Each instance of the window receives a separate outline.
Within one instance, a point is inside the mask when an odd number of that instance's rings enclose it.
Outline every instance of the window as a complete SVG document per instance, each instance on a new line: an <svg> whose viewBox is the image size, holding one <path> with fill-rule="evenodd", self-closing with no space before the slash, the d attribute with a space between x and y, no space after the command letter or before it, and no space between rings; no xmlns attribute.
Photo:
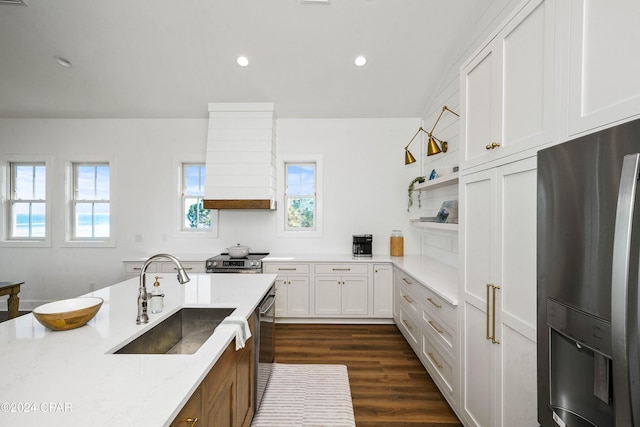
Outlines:
<svg viewBox="0 0 640 427"><path fill-rule="evenodd" d="M212 229L212 218L211 211L203 208L205 175L205 166L202 164L196 164L182 163L181 194L181 231L208 231Z"/></svg>
<svg viewBox="0 0 640 427"><path fill-rule="evenodd" d="M316 212L316 163L285 163L285 230L315 230L317 217Z"/></svg>
<svg viewBox="0 0 640 427"><path fill-rule="evenodd" d="M9 223L9 232L7 237L12 240L43 240L46 236L46 163L10 163L10 170L9 213L8 217Z"/></svg>
<svg viewBox="0 0 640 427"><path fill-rule="evenodd" d="M71 240L109 240L111 235L110 168L109 163L72 163L73 183L71 205Z"/></svg>

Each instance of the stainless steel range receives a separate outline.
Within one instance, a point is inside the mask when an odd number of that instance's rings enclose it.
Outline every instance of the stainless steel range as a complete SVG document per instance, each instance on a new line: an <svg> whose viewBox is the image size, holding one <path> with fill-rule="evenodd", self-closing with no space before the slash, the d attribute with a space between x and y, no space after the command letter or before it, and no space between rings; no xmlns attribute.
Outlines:
<svg viewBox="0 0 640 427"><path fill-rule="evenodd" d="M268 253L251 253L242 258L236 258L232 257L227 253L223 253L206 260L206 273L262 273L262 259L268 255Z"/></svg>

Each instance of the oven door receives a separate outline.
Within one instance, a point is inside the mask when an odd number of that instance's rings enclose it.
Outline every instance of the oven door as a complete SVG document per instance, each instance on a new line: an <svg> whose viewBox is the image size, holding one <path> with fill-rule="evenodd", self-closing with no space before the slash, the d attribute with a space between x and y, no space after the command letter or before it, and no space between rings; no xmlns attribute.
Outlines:
<svg viewBox="0 0 640 427"><path fill-rule="evenodd" d="M276 299L275 288L273 285L264 298L258 306L256 314L258 321L258 339L255 358L256 398L255 411L258 410L270 377L275 355L275 303Z"/></svg>

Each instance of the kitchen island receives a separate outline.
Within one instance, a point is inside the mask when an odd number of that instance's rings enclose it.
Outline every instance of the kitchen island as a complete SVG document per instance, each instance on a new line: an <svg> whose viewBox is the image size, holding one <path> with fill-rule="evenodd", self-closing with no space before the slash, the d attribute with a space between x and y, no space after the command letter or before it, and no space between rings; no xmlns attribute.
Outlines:
<svg viewBox="0 0 640 427"><path fill-rule="evenodd" d="M104 303L95 318L86 325L77 329L57 332L46 329L30 313L0 324L0 361L3 365L0 383L0 425L49 426L59 425L136 426L168 426L234 338L233 332L228 329L217 330L193 355L132 355L112 353L148 330L183 307L234 307L233 316L249 317L277 277L271 274L241 275L235 274L192 274L190 282L180 285L174 277L167 274L161 281L165 296L163 313L149 314L150 320L147 325L136 325L138 280L134 278L85 295L104 298Z"/></svg>

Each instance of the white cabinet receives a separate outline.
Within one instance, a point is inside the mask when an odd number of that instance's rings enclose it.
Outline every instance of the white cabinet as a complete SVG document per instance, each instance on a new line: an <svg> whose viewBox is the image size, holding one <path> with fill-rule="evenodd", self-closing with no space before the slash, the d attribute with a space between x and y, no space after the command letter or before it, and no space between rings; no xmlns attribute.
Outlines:
<svg viewBox="0 0 640 427"><path fill-rule="evenodd" d="M457 316L456 307L450 304L422 283L398 268L394 268L394 290L397 300L397 314L395 318L396 324L451 406L456 407L459 395L458 378L459 373L457 352L458 347L457 340Z"/></svg>
<svg viewBox="0 0 640 427"><path fill-rule="evenodd" d="M520 161L461 177L460 189L461 237L461 286L459 294L462 298L461 376L462 380L460 410L468 426L537 426L536 355L536 158L532 157Z"/></svg>
<svg viewBox="0 0 640 427"><path fill-rule="evenodd" d="M275 263L264 263L264 269L265 273L269 273L278 274L275 284L276 288L276 307L275 309L276 317L282 318L287 317L306 317L310 315L310 264L294 263L287 264Z"/></svg>
<svg viewBox="0 0 640 427"><path fill-rule="evenodd" d="M373 264L373 309L372 313L373 317L389 318L393 318L393 272L391 264Z"/></svg>
<svg viewBox="0 0 640 427"><path fill-rule="evenodd" d="M568 26L562 26L563 30L570 28L569 40L570 46L568 82L569 88L569 134L573 135L615 122L627 119L640 114L640 58L637 54L640 35L640 3L636 0L621 0L610 2L571 0L570 22Z"/></svg>
<svg viewBox="0 0 640 427"><path fill-rule="evenodd" d="M463 141L461 153L461 169L466 169L532 148L550 141L553 129L554 63L554 18L555 2L551 0L533 0L520 9L484 48L463 65L460 75L462 118L461 136Z"/></svg>
<svg viewBox="0 0 640 427"><path fill-rule="evenodd" d="M357 263L347 264L315 264L314 299L314 314L320 316L369 316L369 297L371 293L369 289L369 264L361 264Z"/></svg>

